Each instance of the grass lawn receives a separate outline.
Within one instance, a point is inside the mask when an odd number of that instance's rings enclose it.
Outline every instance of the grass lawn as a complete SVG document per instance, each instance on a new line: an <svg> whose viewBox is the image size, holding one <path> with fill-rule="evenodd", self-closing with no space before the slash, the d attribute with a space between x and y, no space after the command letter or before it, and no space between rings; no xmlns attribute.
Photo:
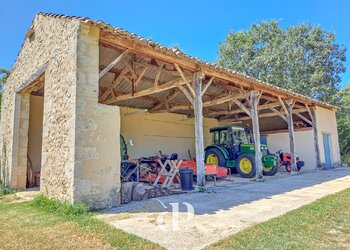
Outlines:
<svg viewBox="0 0 350 250"><path fill-rule="evenodd" d="M284 215L252 227L240 232L214 244L208 247L208 249L350 249L350 188L341 192L327 196L315 202L288 213Z"/></svg>
<svg viewBox="0 0 350 250"><path fill-rule="evenodd" d="M57 206L46 201L41 204L29 202L14 203L13 195L0 196L0 249L25 249L29 248L36 249L160 249L161 247L148 241L121 231L93 218L93 213L84 212L84 207L77 206L72 210L69 206ZM209 246L208 249L350 249L350 188L336 194L325 197L309 205L305 206L279 217L257 225ZM49 204L49 208L44 207Z"/></svg>
<svg viewBox="0 0 350 250"><path fill-rule="evenodd" d="M75 215L68 215L64 213L65 206L62 211L55 212L36 206L29 202L14 203L13 195L7 195L5 196L0 196L0 248L3 249L117 249L160 249L159 246L141 238L116 229L100 221L93 218L91 213L86 213Z"/></svg>

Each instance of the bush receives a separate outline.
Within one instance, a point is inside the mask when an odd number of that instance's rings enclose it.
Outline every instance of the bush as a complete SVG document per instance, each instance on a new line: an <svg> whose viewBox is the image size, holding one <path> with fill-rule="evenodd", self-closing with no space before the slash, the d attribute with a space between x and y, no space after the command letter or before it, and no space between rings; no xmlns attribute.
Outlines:
<svg viewBox="0 0 350 250"><path fill-rule="evenodd" d="M87 214L89 213L89 207L86 205L82 203L74 204L74 205L67 202L61 202L56 200L50 199L42 195L38 195L30 204L34 207L42 209L49 212L54 212L59 214L73 216Z"/></svg>
<svg viewBox="0 0 350 250"><path fill-rule="evenodd" d="M347 164L350 168L350 154L346 154L348 155L343 155L341 156L341 160L343 164Z"/></svg>
<svg viewBox="0 0 350 250"><path fill-rule="evenodd" d="M0 195L4 195L16 193L16 189L14 189L4 184L0 181Z"/></svg>

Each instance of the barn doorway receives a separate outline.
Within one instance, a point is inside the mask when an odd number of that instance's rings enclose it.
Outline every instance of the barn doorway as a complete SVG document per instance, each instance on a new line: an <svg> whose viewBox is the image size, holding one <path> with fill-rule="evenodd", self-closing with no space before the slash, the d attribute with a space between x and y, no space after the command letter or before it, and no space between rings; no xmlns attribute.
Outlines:
<svg viewBox="0 0 350 250"><path fill-rule="evenodd" d="M43 73L33 80L25 84L23 88L18 93L16 97L16 101L18 109L18 147L17 151L18 157L18 165L17 186L21 189L36 187L40 187L42 145L44 102L44 90L45 74Z"/></svg>
<svg viewBox="0 0 350 250"><path fill-rule="evenodd" d="M43 96L31 94L30 97L29 127L28 130L28 149L27 156L28 160L27 165L27 188L30 187L36 186L40 187L41 160L42 144L43 122L44 98Z"/></svg>

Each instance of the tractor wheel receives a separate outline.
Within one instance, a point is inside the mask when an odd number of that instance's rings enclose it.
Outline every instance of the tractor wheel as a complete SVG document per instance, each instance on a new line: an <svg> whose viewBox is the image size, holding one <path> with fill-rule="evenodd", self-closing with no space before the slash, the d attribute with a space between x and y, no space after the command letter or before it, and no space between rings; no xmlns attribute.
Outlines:
<svg viewBox="0 0 350 250"><path fill-rule="evenodd" d="M255 160L254 155L248 154L241 154L237 159L236 167L237 171L241 177L246 178L251 178L255 176L256 172Z"/></svg>
<svg viewBox="0 0 350 250"><path fill-rule="evenodd" d="M226 159L223 154L219 149L215 148L209 148L205 153L205 161L207 164L211 164L223 167L227 166L226 165Z"/></svg>
<svg viewBox="0 0 350 250"><path fill-rule="evenodd" d="M272 176L276 174L278 170L278 165L274 165L276 166L266 167L263 166L263 174L267 176Z"/></svg>

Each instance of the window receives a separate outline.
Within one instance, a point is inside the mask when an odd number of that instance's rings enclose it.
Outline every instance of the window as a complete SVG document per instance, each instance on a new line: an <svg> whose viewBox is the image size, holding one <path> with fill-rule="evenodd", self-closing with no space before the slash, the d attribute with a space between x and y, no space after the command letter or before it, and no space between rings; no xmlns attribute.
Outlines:
<svg viewBox="0 0 350 250"><path fill-rule="evenodd" d="M234 144L238 144L240 143L247 144L249 143L246 132L243 130L235 130L233 131L235 139L235 140Z"/></svg>
<svg viewBox="0 0 350 250"><path fill-rule="evenodd" d="M212 144L216 145L219 144L219 133L220 132L217 131L213 132L212 143Z"/></svg>
<svg viewBox="0 0 350 250"><path fill-rule="evenodd" d="M226 145L230 144L231 141L230 140L229 132L226 130L222 131L220 133L220 144L222 144Z"/></svg>

